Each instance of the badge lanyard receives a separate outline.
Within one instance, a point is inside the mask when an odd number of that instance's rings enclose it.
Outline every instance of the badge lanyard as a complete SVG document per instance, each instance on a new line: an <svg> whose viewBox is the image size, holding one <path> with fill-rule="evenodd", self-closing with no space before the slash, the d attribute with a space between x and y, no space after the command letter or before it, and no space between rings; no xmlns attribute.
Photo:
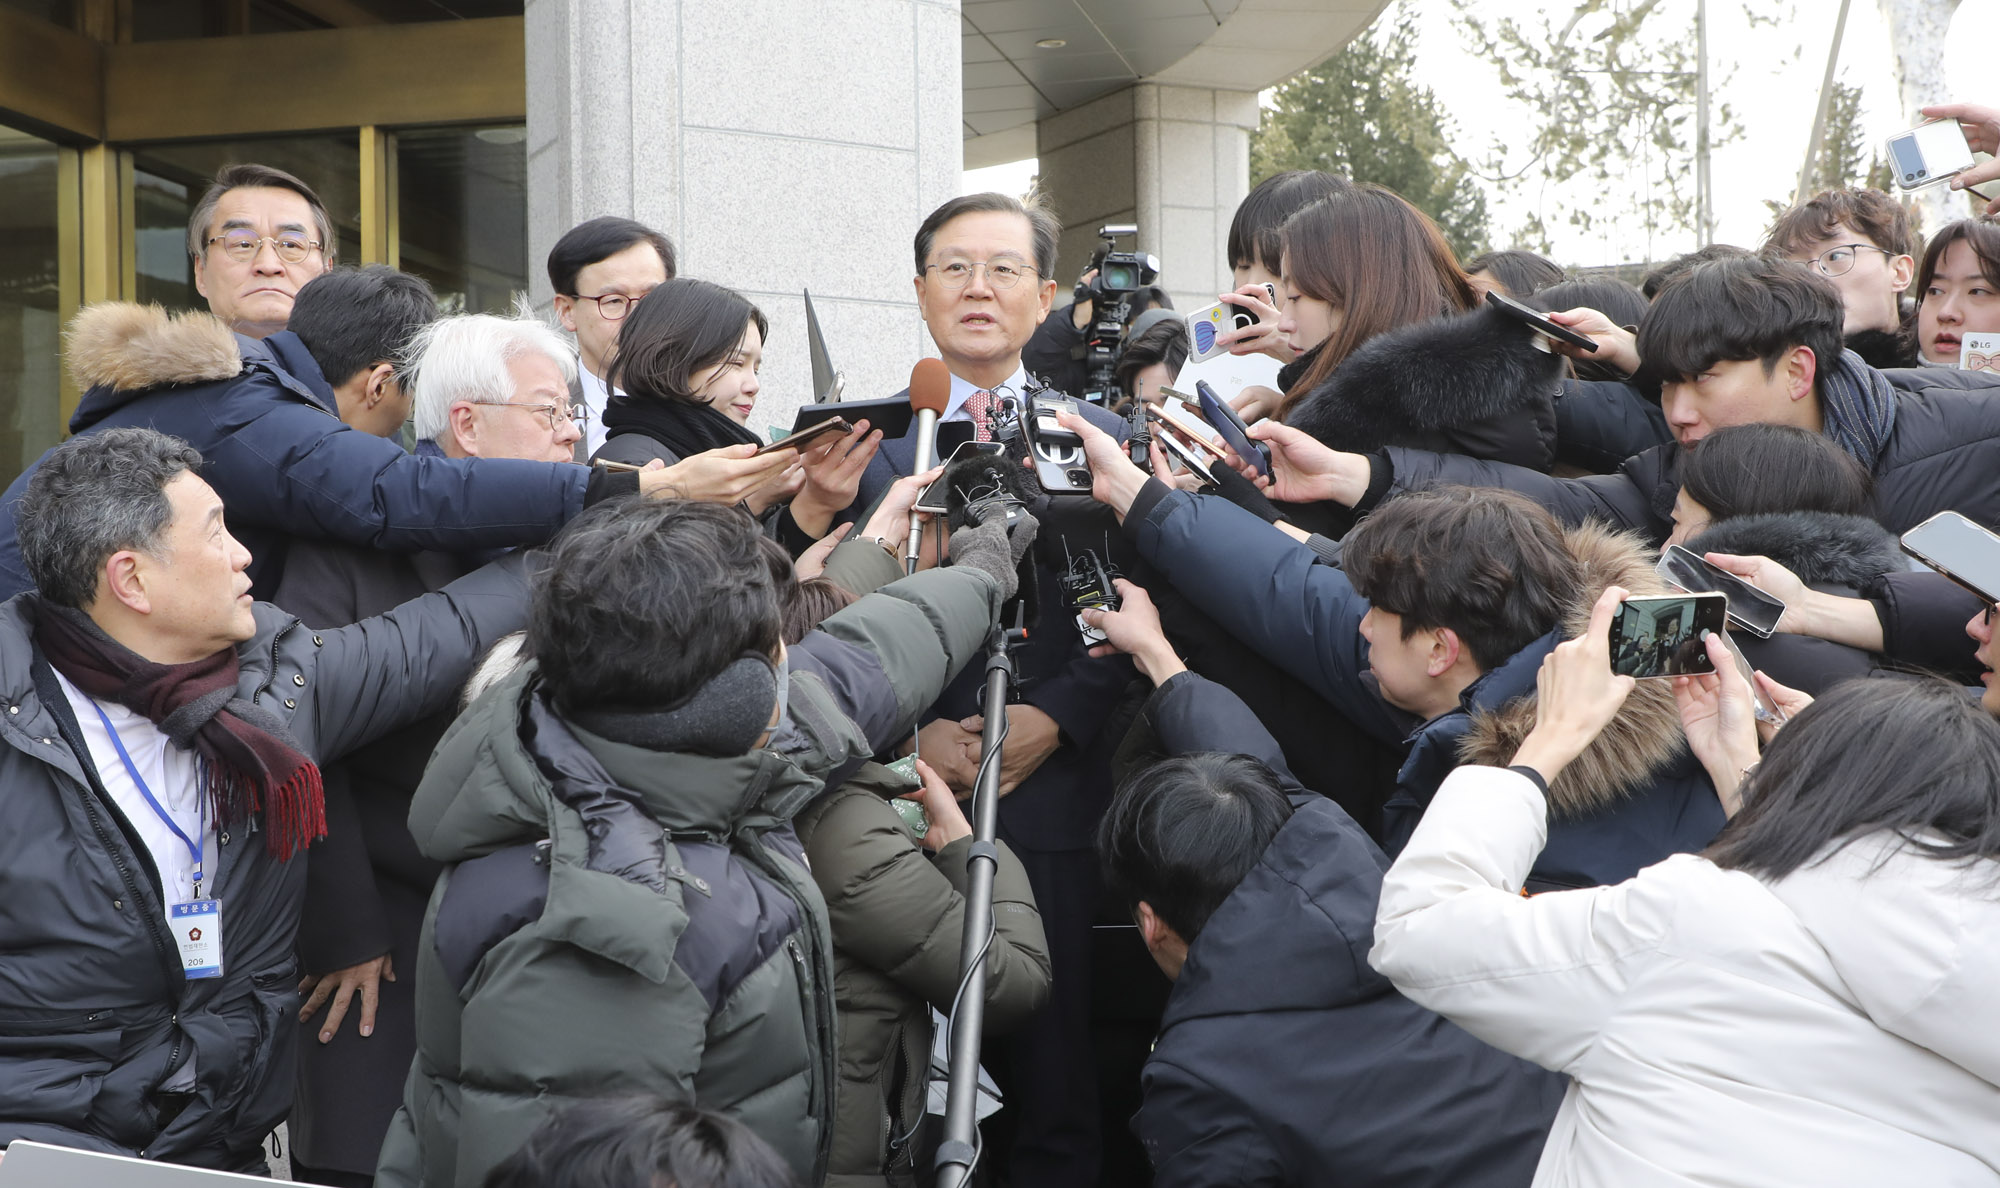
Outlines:
<svg viewBox="0 0 2000 1188"><path fill-rule="evenodd" d="M201 900L204 877L203 846L206 830L205 817L206 797L197 789L197 830L193 840L187 835L152 792L141 776L118 732L113 726L101 706L92 698L92 705L110 737L113 745L128 774L148 804L159 818L188 849L192 858L193 900Z"/></svg>

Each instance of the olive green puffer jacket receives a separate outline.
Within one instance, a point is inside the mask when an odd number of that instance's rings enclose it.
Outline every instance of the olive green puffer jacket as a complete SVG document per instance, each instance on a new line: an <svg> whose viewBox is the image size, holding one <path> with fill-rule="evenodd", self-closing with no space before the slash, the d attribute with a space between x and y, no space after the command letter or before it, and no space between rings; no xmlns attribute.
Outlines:
<svg viewBox="0 0 2000 1188"><path fill-rule="evenodd" d="M908 787L888 769L872 764L807 807L795 822L815 880L828 906L833 942L835 996L839 1017L839 1074L827 1188L855 1188L910 1185L929 1178L929 1161L916 1152L912 1134L923 1114L933 1034L930 1006L949 1014L958 983L970 838L957 839L933 856L923 851L887 799ZM994 890L995 935L987 957L986 1031L992 1033L1018 1026L1047 999L1052 970L1040 918L1021 863L1002 842Z"/></svg>
<svg viewBox="0 0 2000 1188"><path fill-rule="evenodd" d="M804 1184L817 1183L826 1168L835 1077L831 947L824 908L789 820L824 788L903 735L952 675L975 656L996 611L998 583L979 571L955 567L902 580L836 614L792 650L790 714L768 746L729 758L656 750L596 736L557 716L539 691L533 664L487 690L446 733L412 802L411 829L421 850L449 866L429 904L416 969L418 1055L377 1171L380 1185L471 1188L556 1109L585 1096L648 1092L733 1114L779 1150Z"/></svg>

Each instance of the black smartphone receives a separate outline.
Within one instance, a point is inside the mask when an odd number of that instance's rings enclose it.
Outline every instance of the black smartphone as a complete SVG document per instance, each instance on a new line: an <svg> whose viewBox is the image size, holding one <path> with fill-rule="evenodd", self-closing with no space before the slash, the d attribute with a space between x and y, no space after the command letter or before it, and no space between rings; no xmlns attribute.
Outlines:
<svg viewBox="0 0 2000 1188"><path fill-rule="evenodd" d="M1609 640L1612 671L1642 679L1714 673L1714 667L1705 647L1708 635L1725 631L1728 600L1720 593L1689 594L1630 597L1621 602L1611 625Z"/></svg>
<svg viewBox="0 0 2000 1188"><path fill-rule="evenodd" d="M1989 606L2000 603L2000 537L1959 513L1947 511L1931 517L1902 535L1900 542L1904 552L1973 593Z"/></svg>
<svg viewBox="0 0 2000 1188"><path fill-rule="evenodd" d="M1565 342L1590 352L1598 350L1595 342L1587 336L1571 328L1555 322L1546 315L1496 291L1489 290L1485 296L1488 304L1542 334Z"/></svg>
<svg viewBox="0 0 2000 1188"><path fill-rule="evenodd" d="M860 401L827 402L805 405L796 412L792 429L795 434L831 418L841 418L851 421L868 420L872 428L881 431L886 439L907 436L913 424L914 414L907 397Z"/></svg>
<svg viewBox="0 0 2000 1188"><path fill-rule="evenodd" d="M759 448L754 456L763 456L780 450L795 449L802 453L818 444L822 444L825 438L851 432L853 425L839 416L815 423Z"/></svg>
<svg viewBox="0 0 2000 1188"><path fill-rule="evenodd" d="M1216 431L1225 445L1251 466L1262 477L1268 479L1272 475L1269 450L1260 443L1254 442L1248 437L1248 427L1232 407L1218 397L1213 388L1205 381L1197 381L1197 395L1203 417Z"/></svg>
<svg viewBox="0 0 2000 1188"><path fill-rule="evenodd" d="M1783 602L1741 578L1707 562L1704 558L1676 545L1670 545L1663 553L1655 571L1661 578L1686 593L1717 592L1727 597L1727 613L1729 621L1760 638L1771 638L1786 608Z"/></svg>
<svg viewBox="0 0 2000 1188"><path fill-rule="evenodd" d="M914 505L914 510L940 516L946 514L947 486L945 476L941 475L920 492ZM978 454L1004 454L1005 443L969 441L958 446L947 459L945 465L947 469L962 458Z"/></svg>

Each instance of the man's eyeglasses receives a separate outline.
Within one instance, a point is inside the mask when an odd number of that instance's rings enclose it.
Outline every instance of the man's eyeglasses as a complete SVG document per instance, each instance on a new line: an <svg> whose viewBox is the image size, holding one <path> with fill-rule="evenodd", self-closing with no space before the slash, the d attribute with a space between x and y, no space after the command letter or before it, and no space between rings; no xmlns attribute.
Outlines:
<svg viewBox="0 0 2000 1188"><path fill-rule="evenodd" d="M223 253L230 259L239 263L247 263L255 258L266 241L270 242L281 261L292 265L305 261L312 252L321 246L319 242L294 233L288 233L273 237L260 236L245 229L211 237L205 242L211 246L220 244Z"/></svg>
<svg viewBox="0 0 2000 1188"><path fill-rule="evenodd" d="M501 400L468 400L472 404L517 408L539 414L551 433L558 431L558 422L566 424L573 423L580 429L586 429L590 421L591 413L589 406L527 405Z"/></svg>
<svg viewBox="0 0 2000 1188"><path fill-rule="evenodd" d="M635 296L617 293L607 293L594 296L574 294L576 300L587 300L596 303L599 315L603 319L609 321L619 321L626 317L632 307L647 295L643 293Z"/></svg>
<svg viewBox="0 0 2000 1188"><path fill-rule="evenodd" d="M946 287L956 289L965 287L971 280L976 269L985 268L988 284L997 289L1011 289L1035 269L1015 260L972 261L960 259L951 259L938 264L927 265L925 272L936 271L940 280Z"/></svg>
<svg viewBox="0 0 2000 1188"><path fill-rule="evenodd" d="M1893 256L1893 253L1872 244L1860 243L1851 243L1832 247L1812 258L1792 261L1798 264L1813 267L1824 276L1831 278L1846 274L1852 269L1857 259L1857 251L1872 250L1881 252L1886 256Z"/></svg>

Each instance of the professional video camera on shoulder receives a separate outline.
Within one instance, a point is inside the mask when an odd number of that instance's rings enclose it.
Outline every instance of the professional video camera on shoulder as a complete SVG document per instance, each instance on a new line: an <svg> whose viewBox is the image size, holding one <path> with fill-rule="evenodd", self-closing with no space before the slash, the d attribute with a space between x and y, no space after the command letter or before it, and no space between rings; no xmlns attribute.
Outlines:
<svg viewBox="0 0 2000 1188"><path fill-rule="evenodd" d="M1158 259L1150 254L1114 251L1120 238L1137 236L1136 225L1110 224L1098 228L1101 241L1085 273L1094 270L1096 275L1087 283L1078 283L1076 300L1090 300L1092 319L1086 335L1084 360L1089 374L1082 398L1094 404L1107 405L1118 395L1115 368L1131 318L1133 294L1156 283L1161 271Z"/></svg>

